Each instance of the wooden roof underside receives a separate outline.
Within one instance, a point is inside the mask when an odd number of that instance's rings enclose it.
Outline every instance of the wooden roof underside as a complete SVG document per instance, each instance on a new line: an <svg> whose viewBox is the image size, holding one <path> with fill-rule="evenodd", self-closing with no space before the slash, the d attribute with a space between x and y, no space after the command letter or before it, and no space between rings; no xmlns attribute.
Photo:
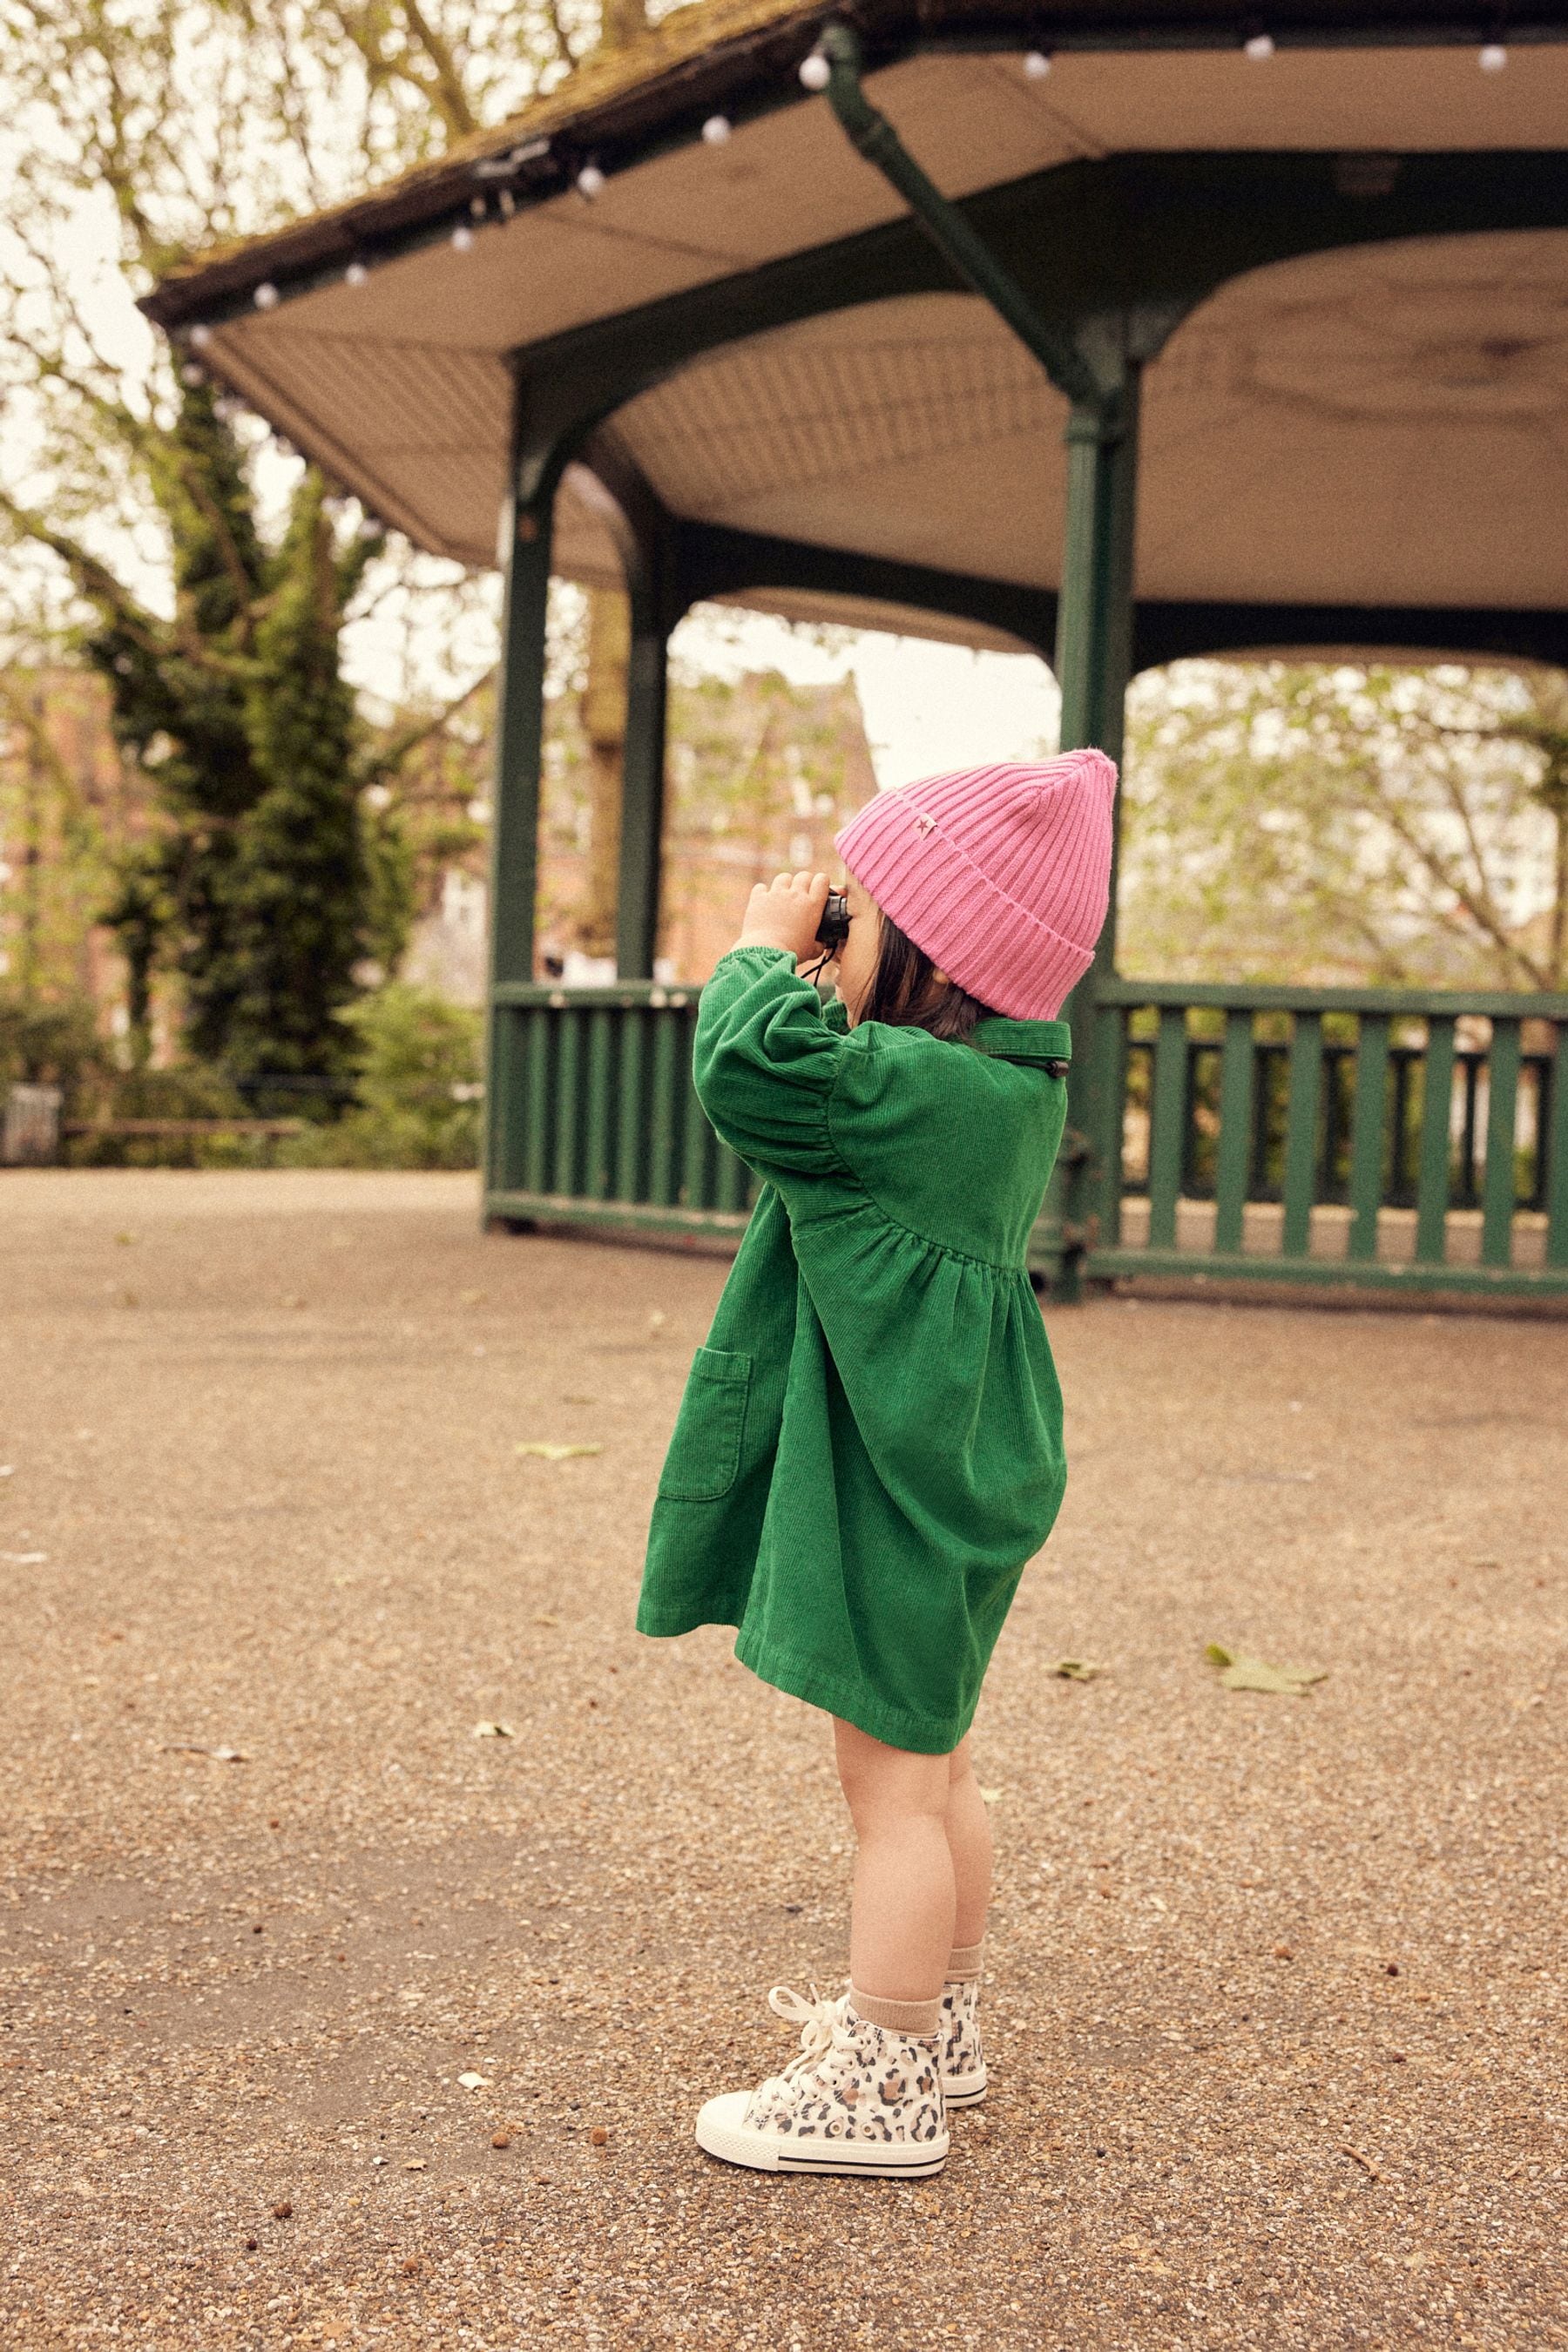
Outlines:
<svg viewBox="0 0 1568 2352"><path fill-rule="evenodd" d="M147 307L176 332L202 320L209 363L327 471L424 547L477 566L491 562L507 468L513 363L577 331L807 254L820 255L820 312L703 350L618 407L608 431L666 507L686 519L1031 587L1053 587L1061 537L1063 404L1033 361L976 298L939 288L837 307L836 249L901 216L899 200L794 77L823 14L735 7L684 12L595 95L589 77L501 132L359 205L201 265L163 287ZM1552 225L1381 239L1372 197L1365 242L1298 256L1226 279L1181 323L1147 375L1138 575L1142 596L1258 603L1568 609L1568 210ZM1475 11L1374 10L1330 0L1293 13L1318 46L1286 47L1258 65L1235 47L1059 47L1047 79L1026 80L1017 47L990 54L950 47L891 56L867 86L944 192L961 198L1127 157L1322 155L1352 161L1374 191L1384 158L1484 154L1561 162L1567 204L1568 47L1546 39L1511 47L1504 72L1478 70ZM595 152L613 167L595 203L518 169L511 215L476 227L470 250L456 250L449 231L482 189L474 164L547 135L563 169ZM580 474L558 503L560 568L587 579L616 576L615 544ZM1017 14L1020 28L1054 15L1081 40L1128 38L1129 10L1081 5ZM750 601L847 618L831 594L768 596L764 581ZM1174 2L1161 20L1187 41L1219 14ZM998 39L997 15L949 9L938 25ZM737 121L727 144L702 143L700 115L722 105ZM267 279L282 298L264 310L249 295ZM371 266L358 287L342 274L356 255Z"/></svg>

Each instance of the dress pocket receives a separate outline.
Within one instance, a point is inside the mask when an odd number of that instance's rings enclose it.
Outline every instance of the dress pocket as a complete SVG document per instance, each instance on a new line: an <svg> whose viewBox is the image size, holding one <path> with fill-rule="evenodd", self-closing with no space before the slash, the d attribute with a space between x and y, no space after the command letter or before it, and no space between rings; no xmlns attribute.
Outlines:
<svg viewBox="0 0 1568 2352"><path fill-rule="evenodd" d="M749 1355L703 1347L696 1351L658 1490L660 1498L710 1502L723 1497L735 1482L740 1465L752 1365Z"/></svg>

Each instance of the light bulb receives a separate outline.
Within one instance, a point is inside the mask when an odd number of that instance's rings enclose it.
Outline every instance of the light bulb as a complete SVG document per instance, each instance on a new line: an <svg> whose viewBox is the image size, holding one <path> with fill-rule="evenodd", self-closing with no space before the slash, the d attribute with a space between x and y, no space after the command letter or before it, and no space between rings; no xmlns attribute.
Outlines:
<svg viewBox="0 0 1568 2352"><path fill-rule="evenodd" d="M814 51L803 60L798 69L800 81L809 91L819 92L826 89L831 78L831 68L828 59L819 51Z"/></svg>
<svg viewBox="0 0 1568 2352"><path fill-rule="evenodd" d="M255 307L263 310L268 310L278 306L280 298L278 288L270 280L256 286L253 297Z"/></svg>
<svg viewBox="0 0 1568 2352"><path fill-rule="evenodd" d="M1046 52L1037 49L1026 54L1023 62L1025 75L1029 80L1039 80L1047 77L1051 69L1051 58Z"/></svg>
<svg viewBox="0 0 1568 2352"><path fill-rule="evenodd" d="M459 252L466 252L472 248L473 241L473 232L467 225L459 225L453 232L451 241L453 247Z"/></svg>
<svg viewBox="0 0 1568 2352"><path fill-rule="evenodd" d="M195 349L203 350L207 348L211 340L211 330L205 324L198 323L190 330L189 341Z"/></svg>
<svg viewBox="0 0 1568 2352"><path fill-rule="evenodd" d="M1275 55L1275 44L1271 36L1264 32L1250 36L1244 44L1244 56L1255 61L1266 61Z"/></svg>
<svg viewBox="0 0 1568 2352"><path fill-rule="evenodd" d="M350 263L344 272L344 280L348 286L356 288L363 285L366 282L369 273L367 267L361 261L356 260Z"/></svg>
<svg viewBox="0 0 1568 2352"><path fill-rule="evenodd" d="M605 184L605 174L596 163L589 163L577 174L575 185L585 200L593 201L601 194Z"/></svg>
<svg viewBox="0 0 1568 2352"><path fill-rule="evenodd" d="M709 144L717 146L726 143L731 135L731 124L724 115L716 114L709 118L702 126L702 138Z"/></svg>
<svg viewBox="0 0 1568 2352"><path fill-rule="evenodd" d="M1482 46L1479 53L1479 63L1481 69L1487 72L1497 72L1502 70L1507 63L1507 49L1501 43L1489 43Z"/></svg>

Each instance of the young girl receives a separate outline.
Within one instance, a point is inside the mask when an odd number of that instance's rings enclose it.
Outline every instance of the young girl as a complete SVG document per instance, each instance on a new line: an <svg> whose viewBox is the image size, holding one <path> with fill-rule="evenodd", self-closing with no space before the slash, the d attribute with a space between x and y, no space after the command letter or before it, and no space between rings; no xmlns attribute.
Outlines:
<svg viewBox="0 0 1568 2352"><path fill-rule="evenodd" d="M737 1627L736 1655L763 1679L827 1711L857 1842L847 1992L832 2001L774 1987L771 2005L802 2027L800 2056L779 2077L709 2100L697 2120L698 2142L716 2158L762 2169L918 2177L941 2170L948 2147L947 2108L978 2100L986 2086L977 2013L992 1845L967 1739L984 1671L1024 1567L1051 1529L1065 1486L1060 1394L1025 1256L1063 1129L1069 1034L1055 1014L1089 963L1107 908L1115 768L1090 750L1043 762L956 772L877 796L837 836L850 920L830 1005L796 970L814 960L829 879L803 872L753 888L741 934L702 992L693 1056L696 1091L717 1132L765 1181L684 1396L653 1511L637 1626L664 1637L711 1622Z"/></svg>

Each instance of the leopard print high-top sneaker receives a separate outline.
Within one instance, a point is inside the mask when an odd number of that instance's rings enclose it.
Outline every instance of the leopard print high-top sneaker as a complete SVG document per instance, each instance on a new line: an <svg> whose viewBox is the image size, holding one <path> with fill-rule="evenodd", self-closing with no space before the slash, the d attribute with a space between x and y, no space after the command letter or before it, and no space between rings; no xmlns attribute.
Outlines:
<svg viewBox="0 0 1568 2352"><path fill-rule="evenodd" d="M706 2152L731 2163L766 2170L865 2175L901 2179L926 2178L942 2170L949 2147L941 2070L941 2034L919 2037L861 2018L849 1998L824 1999L813 1984L809 2000L787 1986L773 1987L768 2000L775 2013L801 2026L801 2053L782 2072L752 2091L723 2094L707 2102L697 2118L696 2137Z"/></svg>
<svg viewBox="0 0 1568 2352"><path fill-rule="evenodd" d="M948 1979L943 1988L941 2025L942 2087L945 2104L951 2107L976 2105L984 2095L987 2079L979 2021L980 1979Z"/></svg>

